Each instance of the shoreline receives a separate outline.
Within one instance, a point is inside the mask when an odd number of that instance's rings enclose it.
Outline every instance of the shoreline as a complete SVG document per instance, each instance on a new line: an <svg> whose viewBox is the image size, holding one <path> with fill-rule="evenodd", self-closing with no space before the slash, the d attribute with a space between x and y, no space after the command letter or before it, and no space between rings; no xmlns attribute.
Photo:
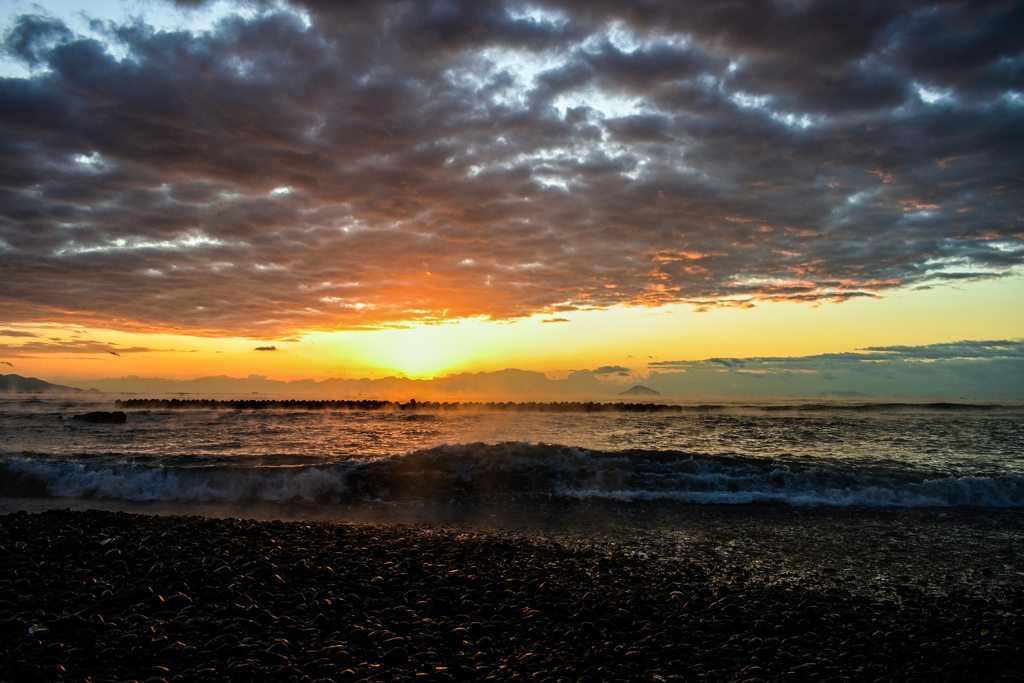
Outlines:
<svg viewBox="0 0 1024 683"><path fill-rule="evenodd" d="M16 513L0 517L0 631L4 636L0 666L5 680L305 680L579 680L783 680L930 681L1013 680L1021 672L1024 599L1019 547L1024 534L1024 514L1004 511L797 510L766 506L711 510L698 507L646 515L660 525L635 526L640 518L552 523L540 518L501 528L502 521L471 525L380 523L308 520L283 522L188 516L152 516L106 511Z"/></svg>

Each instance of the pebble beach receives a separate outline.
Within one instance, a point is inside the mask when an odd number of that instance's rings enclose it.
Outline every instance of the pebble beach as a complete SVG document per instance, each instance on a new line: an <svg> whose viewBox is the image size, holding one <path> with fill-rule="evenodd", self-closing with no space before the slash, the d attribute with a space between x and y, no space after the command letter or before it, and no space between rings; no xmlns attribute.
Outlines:
<svg viewBox="0 0 1024 683"><path fill-rule="evenodd" d="M474 524L251 520L96 510L17 512L0 517L0 681L538 681L1024 681L1024 597L1019 560L1024 516L1015 511L793 511L770 506L708 510L706 506L616 525L596 522L538 528Z"/></svg>

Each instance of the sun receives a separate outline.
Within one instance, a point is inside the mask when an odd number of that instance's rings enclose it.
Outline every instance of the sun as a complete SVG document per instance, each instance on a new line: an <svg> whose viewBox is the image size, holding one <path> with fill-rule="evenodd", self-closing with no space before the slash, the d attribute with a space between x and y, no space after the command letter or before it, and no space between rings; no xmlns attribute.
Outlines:
<svg viewBox="0 0 1024 683"><path fill-rule="evenodd" d="M402 375L416 379L430 379L446 373L451 370L456 363L442 344L435 343L427 337L397 343L386 353L382 354L381 363L395 368Z"/></svg>
<svg viewBox="0 0 1024 683"><path fill-rule="evenodd" d="M464 370L480 357L481 349L474 334L468 334L464 326L457 321L450 324L413 326L405 329L381 330L368 334L346 335L345 339L358 341L356 345L344 347L348 363L415 379L429 379Z"/></svg>

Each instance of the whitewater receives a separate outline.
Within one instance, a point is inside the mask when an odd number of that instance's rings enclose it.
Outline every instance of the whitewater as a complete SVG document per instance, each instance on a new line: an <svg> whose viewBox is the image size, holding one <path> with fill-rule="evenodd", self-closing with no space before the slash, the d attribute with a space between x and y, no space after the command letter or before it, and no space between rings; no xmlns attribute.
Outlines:
<svg viewBox="0 0 1024 683"><path fill-rule="evenodd" d="M790 507L1024 508L1024 404L971 402L770 401L668 402L674 409L573 410L535 404L528 410L509 404L472 405L390 404L385 409L334 409L297 402L285 407L202 406L185 409L158 402L137 407L125 402L126 424L92 424L68 419L79 413L119 408L114 395L0 397L0 493L8 507L56 500L110 506L156 503L187 508L196 504L231 504L236 512L258 507L263 515L304 509L321 517L354 506L528 506L535 503L597 501L618 506L763 504Z"/></svg>

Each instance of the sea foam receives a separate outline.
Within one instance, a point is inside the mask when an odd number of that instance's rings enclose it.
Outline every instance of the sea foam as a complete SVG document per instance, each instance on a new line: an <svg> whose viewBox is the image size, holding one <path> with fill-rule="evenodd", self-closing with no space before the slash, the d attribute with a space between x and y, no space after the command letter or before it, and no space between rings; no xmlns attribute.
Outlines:
<svg viewBox="0 0 1024 683"><path fill-rule="evenodd" d="M332 464L296 466L163 466L156 464L93 464L25 454L9 455L0 460L0 496L90 498L135 501L303 503L308 504L353 503L363 501L420 502L528 500L533 497L568 500L605 499L625 502L666 501L693 504L777 503L795 506L967 506L997 508L1024 507L1024 477L1013 474L991 477L896 471L863 471L833 466L794 467L772 461L651 451L603 452L557 445L505 442L444 445L388 457L348 458Z"/></svg>

